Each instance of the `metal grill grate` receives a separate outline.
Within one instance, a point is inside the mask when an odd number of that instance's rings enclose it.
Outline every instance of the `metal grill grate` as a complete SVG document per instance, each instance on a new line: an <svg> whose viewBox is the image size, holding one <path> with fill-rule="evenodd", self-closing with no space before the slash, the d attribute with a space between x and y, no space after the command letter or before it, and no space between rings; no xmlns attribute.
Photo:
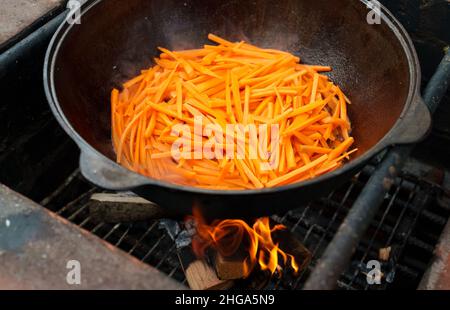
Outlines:
<svg viewBox="0 0 450 310"><path fill-rule="evenodd" d="M449 209L438 202L437 198L444 194L441 187L417 178L416 176L406 174L399 178L395 187L388 193L380 210L359 245L353 258L351 265L338 284L343 288L374 289L383 289L400 287L415 289L424 273L433 254L434 248L447 221L449 214ZM373 259L379 260L382 264L383 280L381 284L372 286L366 281L366 263ZM379 249L391 247L391 252L387 261L381 261L379 257Z"/></svg>
<svg viewBox="0 0 450 310"><path fill-rule="evenodd" d="M450 211L437 203L437 196L443 193L439 186L425 182L413 175L401 175L386 198L383 205L365 236L358 246L348 269L337 283L341 289L386 289L400 287L416 288L431 258L436 243L449 215ZM157 268L182 283L186 281L177 256L175 245L166 232L158 227L158 220L147 223L119 224L96 223L91 218L86 204L92 193L102 191L85 183L77 170L50 196L41 203L76 224L143 261ZM289 212L283 216L273 216L274 220L287 226L304 244L313 253L313 259L309 267L297 279L287 275L280 279L274 279L268 289L284 289L301 288L305 281L348 212L353 203L375 168L369 165L349 182L326 197L311 203L303 208ZM392 247L390 259L382 264L383 280L381 285L368 286L366 279L366 263L373 259L378 259L379 248Z"/></svg>
<svg viewBox="0 0 450 310"><path fill-rule="evenodd" d="M185 278L178 259L174 243L165 231L158 228L158 221L156 220L146 223L121 223L113 224L93 221L90 216L87 203L91 195L95 192L101 192L97 188L93 187L83 193L76 199L66 204L60 209L56 213L67 219L80 227L93 233L104 240L141 260L155 267L180 282L185 283ZM77 183L82 177L74 179Z"/></svg>

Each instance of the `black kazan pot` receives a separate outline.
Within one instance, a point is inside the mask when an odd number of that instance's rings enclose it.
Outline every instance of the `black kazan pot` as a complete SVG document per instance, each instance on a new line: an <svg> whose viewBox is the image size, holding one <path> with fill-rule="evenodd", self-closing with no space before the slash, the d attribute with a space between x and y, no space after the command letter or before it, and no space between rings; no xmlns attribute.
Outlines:
<svg viewBox="0 0 450 310"><path fill-rule="evenodd" d="M419 93L420 69L411 40L399 22L381 6L381 23L369 24L367 20L375 21L366 1L344 0L258 0L252 1L180 0L99 0L86 3L83 7L79 24L64 22L55 35L48 49L44 71L45 88L52 111L62 126L81 149L80 166L82 174L91 182L103 188L115 190L131 190L165 208L171 216L189 214L195 204L207 217L232 218L262 216L297 208L307 201L325 195L349 179L377 153L396 144L416 143L427 133L431 122L430 114ZM172 49L198 48L207 43L207 33L213 33L233 41L244 40L260 46L280 49L301 56L303 63L332 66L331 79L344 90L353 103L348 108L358 152L340 169L311 180L275 188L241 191L218 191L182 186L144 177L116 164L111 140L109 96L112 88L135 76L143 69L152 65L152 58L157 56L157 46L163 46Z"/></svg>

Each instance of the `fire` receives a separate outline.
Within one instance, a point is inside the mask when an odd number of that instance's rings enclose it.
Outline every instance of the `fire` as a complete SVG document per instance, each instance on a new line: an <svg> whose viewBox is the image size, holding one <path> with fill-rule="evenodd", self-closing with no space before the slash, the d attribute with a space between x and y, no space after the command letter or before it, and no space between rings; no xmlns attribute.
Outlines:
<svg viewBox="0 0 450 310"><path fill-rule="evenodd" d="M248 225L245 221L237 219L228 219L214 222L210 225L206 224L198 212L194 212L194 217L197 223L197 233L199 238L195 239L193 243L194 252L199 256L203 256L206 248L213 248L224 257L228 257L236 253L241 246L246 246L248 254L243 263L244 276L247 277L258 263L261 270L268 270L272 275L277 271L281 273L283 266L289 265L297 274L299 267L293 256L284 252L283 250L279 248L279 244L273 241L272 234L278 230L286 229L285 225L276 225L271 228L269 218L267 217L257 219L252 226Z"/></svg>

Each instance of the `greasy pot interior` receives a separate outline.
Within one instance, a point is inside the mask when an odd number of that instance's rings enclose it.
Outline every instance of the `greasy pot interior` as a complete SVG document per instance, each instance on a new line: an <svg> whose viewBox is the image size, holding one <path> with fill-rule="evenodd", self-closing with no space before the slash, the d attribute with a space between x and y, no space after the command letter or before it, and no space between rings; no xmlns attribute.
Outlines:
<svg viewBox="0 0 450 310"><path fill-rule="evenodd" d="M398 40L386 24L369 25L366 21L368 10L362 3L352 0L257 0L253 1L179 0L111 0L100 2L82 15L81 24L73 26L61 44L54 66L54 80L57 99L66 118L85 141L111 159L115 158L111 142L109 97L112 87L120 87L121 83L134 76L142 69L151 65L153 56L157 56L157 45L173 49L197 48L207 42L206 37L209 31L231 40L245 40L263 47L276 48L289 51L301 57L303 63L333 66L333 72L329 75L345 92L352 101L349 111L359 156L365 153L387 134L401 114L408 94L410 74L406 56Z"/></svg>

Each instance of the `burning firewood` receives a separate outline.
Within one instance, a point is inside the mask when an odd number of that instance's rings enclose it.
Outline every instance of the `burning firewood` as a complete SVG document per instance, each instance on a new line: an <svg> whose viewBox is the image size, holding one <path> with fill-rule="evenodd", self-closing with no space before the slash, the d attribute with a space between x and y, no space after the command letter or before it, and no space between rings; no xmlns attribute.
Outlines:
<svg viewBox="0 0 450 310"><path fill-rule="evenodd" d="M184 247L186 248L179 249L178 254L181 264L185 273L186 279L188 283L190 288L196 290L223 290L231 288L233 285L233 281L229 280L219 279L213 267L210 266L205 259L197 259L189 247Z"/></svg>
<svg viewBox="0 0 450 310"><path fill-rule="evenodd" d="M228 219L207 224L202 217L198 215L195 219L197 236L193 240L193 248L198 257L203 257L206 249L211 249L217 253L215 259L215 268L220 279L237 279L248 278L254 270L259 271L269 271L271 275L276 273L280 275L290 269L296 275L309 264L311 256L308 250L299 242L295 236L282 225L271 222L268 217L257 219L251 226L245 221L238 219Z"/></svg>
<svg viewBox="0 0 450 310"><path fill-rule="evenodd" d="M206 259L197 258L193 251L191 246L192 238L195 234L195 227L193 222L186 221L182 228L176 221L168 219L162 219L159 224L160 227L165 229L167 233L175 243L177 249L177 253L180 263L185 275L190 288L196 290L216 290L227 289L233 286L233 281L219 279L215 271L211 266Z"/></svg>
<svg viewBox="0 0 450 310"><path fill-rule="evenodd" d="M137 196L132 193L97 193L92 195L89 204L88 202L89 211L93 220L110 223L128 222L143 221L160 218L164 215L163 210L155 204L149 201Z"/></svg>
<svg viewBox="0 0 450 310"><path fill-rule="evenodd" d="M303 245L293 233L287 230L276 230L271 233L274 244L278 244L279 248L293 257L298 265L298 269L296 273L298 274L308 266L311 260L311 254L307 248ZM215 266L217 274L220 279L241 279L246 277L245 264L246 259L249 257L247 249L246 251L242 245L233 255L225 257L218 252L215 256ZM265 274L260 271L260 266L255 266L256 272L257 273L249 271L248 276L258 273ZM273 223L272 228L277 224ZM270 279L270 271L268 276Z"/></svg>
<svg viewBox="0 0 450 310"><path fill-rule="evenodd" d="M218 253L215 256L215 267L217 274L220 279L227 280L232 280L241 279L245 277L245 260L248 256L248 254L242 250L239 250L231 256L225 257Z"/></svg>
<svg viewBox="0 0 450 310"><path fill-rule="evenodd" d="M311 262L312 256L310 252L298 239L291 231L287 230L278 230L272 233L272 237L274 241L279 244L279 247L285 250L285 252L290 254L294 257L296 262L298 265L298 269L297 274L306 269Z"/></svg>

